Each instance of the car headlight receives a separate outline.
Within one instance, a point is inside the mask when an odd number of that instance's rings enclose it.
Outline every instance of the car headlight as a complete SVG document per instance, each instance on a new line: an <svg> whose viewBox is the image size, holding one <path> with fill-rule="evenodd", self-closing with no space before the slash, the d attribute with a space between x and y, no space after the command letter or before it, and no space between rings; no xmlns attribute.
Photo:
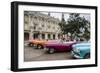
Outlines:
<svg viewBox="0 0 100 73"><path fill-rule="evenodd" d="M80 51L80 49L76 48L74 48L74 51L79 53Z"/></svg>

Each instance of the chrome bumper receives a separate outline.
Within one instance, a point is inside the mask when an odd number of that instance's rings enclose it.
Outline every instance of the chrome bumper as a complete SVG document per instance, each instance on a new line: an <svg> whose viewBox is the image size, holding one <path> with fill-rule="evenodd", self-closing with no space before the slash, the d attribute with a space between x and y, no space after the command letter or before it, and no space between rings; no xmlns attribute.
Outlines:
<svg viewBox="0 0 100 73"><path fill-rule="evenodd" d="M79 59L83 58L81 57L72 51L71 52L73 57Z"/></svg>

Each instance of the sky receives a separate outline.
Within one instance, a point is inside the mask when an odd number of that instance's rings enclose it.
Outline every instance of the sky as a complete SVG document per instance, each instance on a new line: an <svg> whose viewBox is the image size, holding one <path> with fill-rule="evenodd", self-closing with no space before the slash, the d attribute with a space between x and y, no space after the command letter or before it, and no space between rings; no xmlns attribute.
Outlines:
<svg viewBox="0 0 100 73"><path fill-rule="evenodd" d="M55 17L53 18L58 18L60 21L62 17L62 13L56 12L50 12L50 16ZM82 13L80 13L80 16L85 18L87 18L85 19L90 21L90 14ZM64 13L64 18L66 22L69 17L69 14L71 13ZM48 12L42 12L40 13L47 14L48 16Z"/></svg>

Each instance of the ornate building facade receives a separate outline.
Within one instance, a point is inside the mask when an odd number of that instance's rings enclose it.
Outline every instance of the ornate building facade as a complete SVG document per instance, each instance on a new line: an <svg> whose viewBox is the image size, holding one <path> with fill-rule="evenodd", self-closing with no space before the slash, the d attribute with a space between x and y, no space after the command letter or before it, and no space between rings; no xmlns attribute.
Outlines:
<svg viewBox="0 0 100 73"><path fill-rule="evenodd" d="M24 11L24 38L25 40L34 39L58 39L60 36L61 30L59 25L58 25L60 21L60 20L51 16L50 16L49 12L48 15L38 12L28 11Z"/></svg>

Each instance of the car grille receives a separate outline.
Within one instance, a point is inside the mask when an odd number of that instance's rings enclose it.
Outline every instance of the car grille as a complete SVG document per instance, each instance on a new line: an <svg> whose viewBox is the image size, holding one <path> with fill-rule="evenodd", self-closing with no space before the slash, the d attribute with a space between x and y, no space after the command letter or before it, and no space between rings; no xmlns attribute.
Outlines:
<svg viewBox="0 0 100 73"><path fill-rule="evenodd" d="M77 55L81 55L79 53L74 50L73 49L73 53Z"/></svg>

